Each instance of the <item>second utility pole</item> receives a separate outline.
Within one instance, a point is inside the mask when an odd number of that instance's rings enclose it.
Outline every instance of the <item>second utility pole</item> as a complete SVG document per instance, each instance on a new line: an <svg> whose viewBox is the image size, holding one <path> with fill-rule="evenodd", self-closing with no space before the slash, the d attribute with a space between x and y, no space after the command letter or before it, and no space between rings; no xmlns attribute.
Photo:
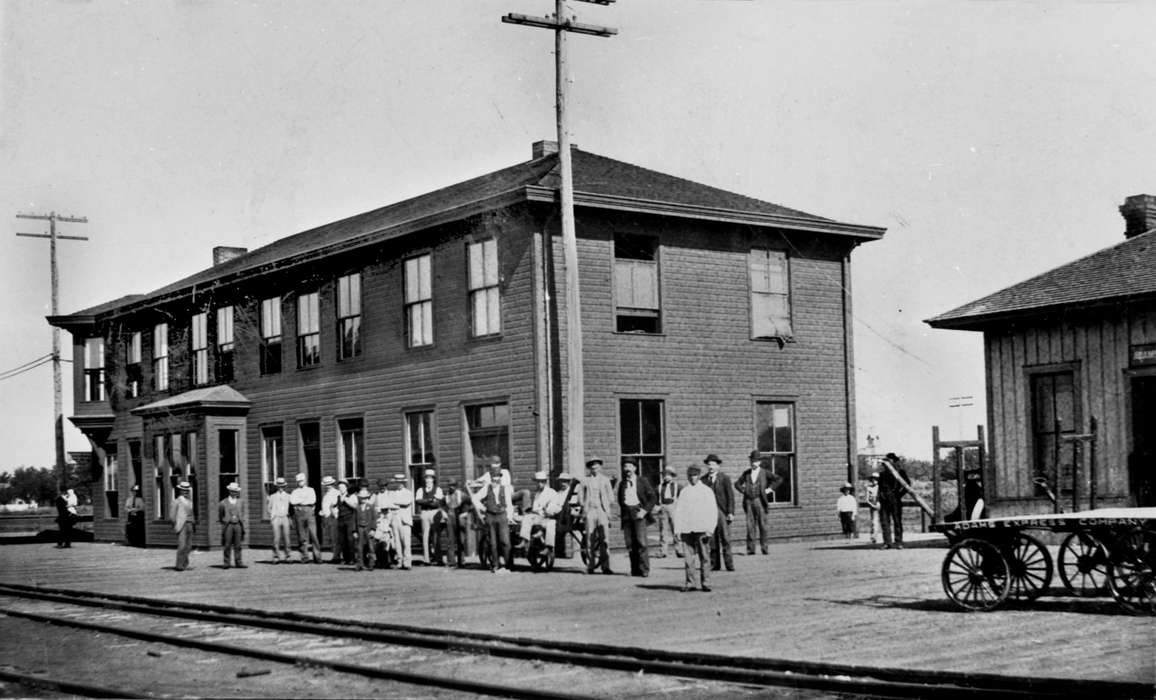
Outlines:
<svg viewBox="0 0 1156 700"><path fill-rule="evenodd" d="M535 17L512 13L502 16L502 22L555 30L556 39L555 61L556 65L556 117L560 180L561 233L563 242L566 289L567 356L567 416L566 437L568 472L573 475L581 475L584 469L584 379L580 296L573 193L571 150L566 106L567 102L569 77L566 59L566 33L571 32L606 37L617 34L615 29L573 22L567 11L564 0L555 0L555 14L551 17ZM581 0L585 2L606 5L615 0Z"/></svg>

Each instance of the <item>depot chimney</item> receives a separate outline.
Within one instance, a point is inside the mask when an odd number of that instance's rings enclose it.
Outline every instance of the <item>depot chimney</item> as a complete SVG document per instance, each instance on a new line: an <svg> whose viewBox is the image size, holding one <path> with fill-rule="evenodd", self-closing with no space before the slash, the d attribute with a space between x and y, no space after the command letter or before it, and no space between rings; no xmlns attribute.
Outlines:
<svg viewBox="0 0 1156 700"><path fill-rule="evenodd" d="M249 251L244 247L218 246L213 247L213 265L216 266L245 254Z"/></svg>
<svg viewBox="0 0 1156 700"><path fill-rule="evenodd" d="M1130 238L1156 229L1156 195L1143 194L1126 197L1124 204L1119 207L1119 211L1124 218L1126 223L1125 237Z"/></svg>

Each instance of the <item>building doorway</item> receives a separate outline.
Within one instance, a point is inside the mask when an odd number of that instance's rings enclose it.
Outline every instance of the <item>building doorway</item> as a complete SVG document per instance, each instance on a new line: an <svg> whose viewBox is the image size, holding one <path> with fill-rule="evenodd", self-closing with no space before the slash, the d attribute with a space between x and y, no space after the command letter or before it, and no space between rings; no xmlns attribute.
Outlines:
<svg viewBox="0 0 1156 700"><path fill-rule="evenodd" d="M1129 475L1131 496L1137 506L1156 506L1156 375L1133 376L1131 383L1131 415L1132 451L1129 457Z"/></svg>

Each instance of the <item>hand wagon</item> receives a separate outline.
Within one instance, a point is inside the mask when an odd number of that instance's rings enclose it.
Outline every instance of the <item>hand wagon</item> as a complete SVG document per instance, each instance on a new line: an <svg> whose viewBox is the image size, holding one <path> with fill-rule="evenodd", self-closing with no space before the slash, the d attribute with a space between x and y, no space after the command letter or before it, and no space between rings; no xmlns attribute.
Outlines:
<svg viewBox="0 0 1156 700"><path fill-rule="evenodd" d="M1156 614L1156 508L1114 508L1066 513L1014 516L936 524L931 529L945 533L951 545L941 568L942 585L949 599L968 611L996 610L1010 598L1033 600L1047 593L1056 567L1067 594L1079 596L1112 595L1124 609L1136 614ZM1064 534L1056 564L1046 546L1028 532L1048 531Z"/></svg>

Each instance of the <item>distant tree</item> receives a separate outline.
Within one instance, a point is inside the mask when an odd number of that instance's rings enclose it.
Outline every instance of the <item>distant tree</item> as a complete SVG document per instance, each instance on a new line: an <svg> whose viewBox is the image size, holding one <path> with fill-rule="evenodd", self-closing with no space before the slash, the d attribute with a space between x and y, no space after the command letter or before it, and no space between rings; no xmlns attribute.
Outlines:
<svg viewBox="0 0 1156 700"><path fill-rule="evenodd" d="M2 476L7 477L0 489L0 503L10 503L18 499L26 501L35 501L41 505L49 505L58 494L56 478L53 469L20 466L10 475L6 473Z"/></svg>

